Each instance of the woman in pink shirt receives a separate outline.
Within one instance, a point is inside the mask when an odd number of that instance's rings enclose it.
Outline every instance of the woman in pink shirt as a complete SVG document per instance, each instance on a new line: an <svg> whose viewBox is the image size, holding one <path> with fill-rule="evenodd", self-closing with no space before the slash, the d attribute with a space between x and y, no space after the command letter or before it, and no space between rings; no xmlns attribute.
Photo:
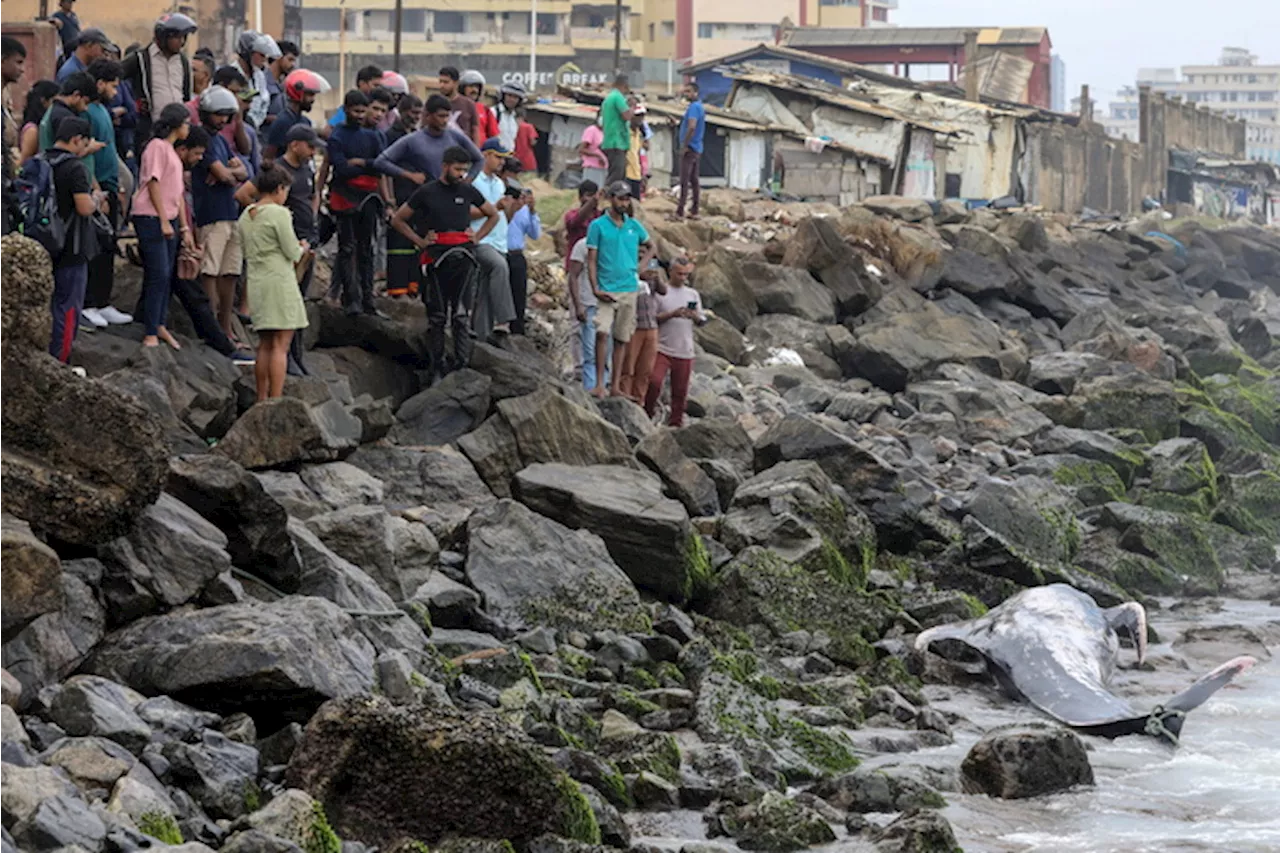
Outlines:
<svg viewBox="0 0 1280 853"><path fill-rule="evenodd" d="M191 234L185 214L183 164L174 144L188 135L190 123L186 107L180 103L167 105L153 124L154 137L142 152L138 187L132 203L133 219L144 270L143 297L144 346L156 347L161 339L175 349L181 346L165 327L166 318L179 243L190 244Z"/></svg>
<svg viewBox="0 0 1280 853"><path fill-rule="evenodd" d="M607 173L608 163L604 154L600 147L603 141L603 133L598 119L584 130L579 148L582 165L582 175L583 181L591 181L599 187L604 187Z"/></svg>

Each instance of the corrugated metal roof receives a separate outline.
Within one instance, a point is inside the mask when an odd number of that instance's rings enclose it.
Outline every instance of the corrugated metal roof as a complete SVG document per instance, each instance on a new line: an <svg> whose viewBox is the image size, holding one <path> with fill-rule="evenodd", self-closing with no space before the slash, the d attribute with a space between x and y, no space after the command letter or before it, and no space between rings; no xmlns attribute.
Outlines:
<svg viewBox="0 0 1280 853"><path fill-rule="evenodd" d="M722 65L749 63L752 58L764 55L775 58L804 62L813 65L853 75L866 73L881 74L864 66L789 47L773 44L761 43L750 48L711 59L679 69L681 74L693 74Z"/></svg>
<svg viewBox="0 0 1280 853"><path fill-rule="evenodd" d="M967 32L978 30L980 44L1008 46L1040 44L1047 32L1046 27L1017 27L995 28L984 27L858 28L815 28L805 27L784 31L782 44L792 47L887 46L963 46Z"/></svg>
<svg viewBox="0 0 1280 853"><path fill-rule="evenodd" d="M976 60L974 64L979 75L979 90L981 96L1009 102L1021 102L1036 64L1027 58L1004 52L993 52Z"/></svg>
<svg viewBox="0 0 1280 853"><path fill-rule="evenodd" d="M859 98L844 90L840 90L814 79L748 69L730 71L729 76L738 81L798 93L851 111L876 116L887 120L901 121L910 125L938 133L956 133L957 128L915 118L904 112Z"/></svg>

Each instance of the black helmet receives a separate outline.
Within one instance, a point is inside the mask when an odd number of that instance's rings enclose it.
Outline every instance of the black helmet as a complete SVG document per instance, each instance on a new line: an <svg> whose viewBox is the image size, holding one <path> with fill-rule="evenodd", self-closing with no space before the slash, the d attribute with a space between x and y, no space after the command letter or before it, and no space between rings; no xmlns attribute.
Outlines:
<svg viewBox="0 0 1280 853"><path fill-rule="evenodd" d="M184 36L196 32L198 27L195 21L186 15L179 13L165 13L156 20L154 27L154 33L157 38L166 38L174 36Z"/></svg>

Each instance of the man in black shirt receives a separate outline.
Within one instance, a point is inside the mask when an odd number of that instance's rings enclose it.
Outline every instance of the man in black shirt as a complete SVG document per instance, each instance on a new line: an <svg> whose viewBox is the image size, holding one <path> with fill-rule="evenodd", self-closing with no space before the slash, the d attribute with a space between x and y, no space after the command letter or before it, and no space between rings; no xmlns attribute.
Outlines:
<svg viewBox="0 0 1280 853"><path fill-rule="evenodd" d="M91 216L95 209L89 175L81 158L92 140L91 127L86 119L75 117L63 118L56 128L53 146L42 154L51 165L54 183L58 214L66 224L66 236L63 251L54 259L54 290L52 302L52 331L49 348L50 354L64 362L68 361L79 324L88 279L88 261L96 251L96 234L91 227L85 228L85 217Z"/></svg>
<svg viewBox="0 0 1280 853"><path fill-rule="evenodd" d="M426 285L424 296L429 323L428 342L434 379L439 380L445 373L445 329L451 314L454 349L453 369L468 366L473 347L470 314L475 274L478 267L474 252L476 244L490 232L499 219L497 209L465 179L473 161L467 149L455 145L444 152L440 179L423 185L395 213L390 225L422 252ZM480 216L487 218L478 233L470 231L471 220Z"/></svg>

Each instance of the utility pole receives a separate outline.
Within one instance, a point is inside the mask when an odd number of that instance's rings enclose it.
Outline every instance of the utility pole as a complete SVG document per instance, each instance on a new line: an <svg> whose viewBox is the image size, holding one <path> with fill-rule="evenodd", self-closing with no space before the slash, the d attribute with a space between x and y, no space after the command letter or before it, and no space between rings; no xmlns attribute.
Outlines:
<svg viewBox="0 0 1280 853"><path fill-rule="evenodd" d="M616 0L615 5L615 33L613 59L614 72L615 76L621 73L621 50L622 28L622 0Z"/></svg>
<svg viewBox="0 0 1280 853"><path fill-rule="evenodd" d="M401 49L403 0L395 0L394 15L394 43L393 70L399 73L400 67Z"/></svg>
<svg viewBox="0 0 1280 853"><path fill-rule="evenodd" d="M340 0L339 5L339 89L340 97L344 97L346 90L346 60L347 56L346 45L346 17L345 0Z"/></svg>
<svg viewBox="0 0 1280 853"><path fill-rule="evenodd" d="M536 70L538 30L537 23L538 13L537 9L538 5L537 0L532 0L532 6L530 20L530 55L528 91L532 94L537 84L537 74Z"/></svg>

